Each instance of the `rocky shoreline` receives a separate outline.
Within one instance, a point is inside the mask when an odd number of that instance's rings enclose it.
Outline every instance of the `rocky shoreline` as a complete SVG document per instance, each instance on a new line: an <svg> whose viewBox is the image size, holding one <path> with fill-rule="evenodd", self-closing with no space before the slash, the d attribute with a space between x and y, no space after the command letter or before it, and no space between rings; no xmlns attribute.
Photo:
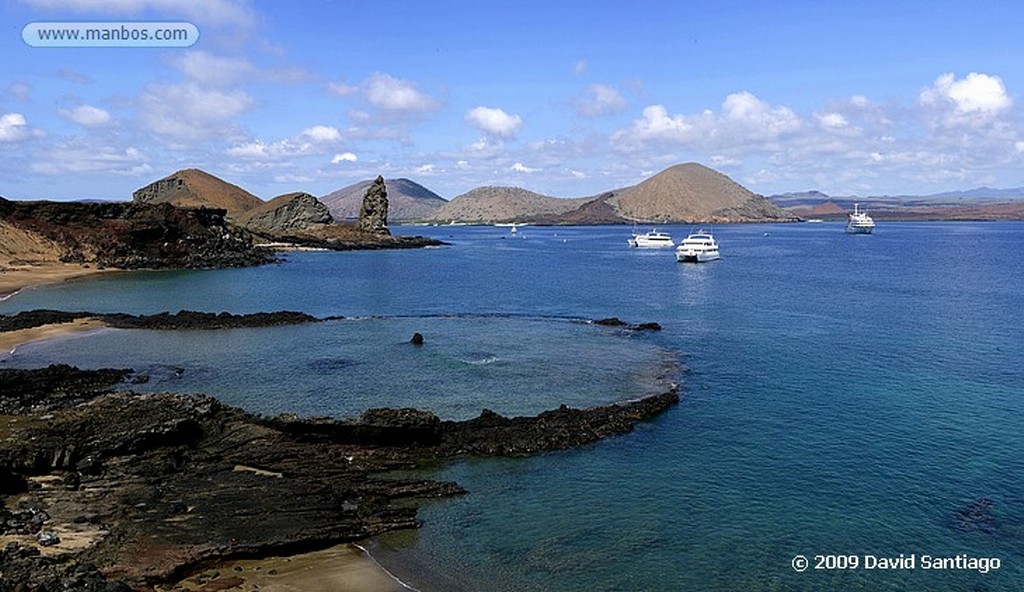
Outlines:
<svg viewBox="0 0 1024 592"><path fill-rule="evenodd" d="M487 410L468 421L445 421L430 412L412 409L373 409L352 420L288 416L260 417L222 404L208 396L167 394L145 395L117 390L127 380L138 379L130 369L81 370L63 365L33 370L0 369L0 495L7 509L0 513L0 592L75 590L102 591L147 590L215 561L315 550L396 529L417 527L416 507L420 500L465 493L456 483L395 476L395 471L422 468L465 455L525 455L580 446L632 430L636 423L661 414L679 400L676 388L645 399L585 409L558 408L532 417L507 418ZM107 319L153 328L193 328L318 321L300 313L265 313L258 315L179 313L175 315L106 315ZM37 322L42 316L88 314L33 311L16 323ZM18 316L0 318L0 327Z"/></svg>
<svg viewBox="0 0 1024 592"><path fill-rule="evenodd" d="M9 315L0 315L0 332L22 330L52 324L66 323L85 318L94 318L111 327L125 329L174 330L208 330L281 326L310 323L343 318L335 316L321 319L305 313L290 311L264 312L244 314L202 312L185 310L174 313L164 312L151 315L134 315L123 313L70 312L44 309L36 309Z"/></svg>

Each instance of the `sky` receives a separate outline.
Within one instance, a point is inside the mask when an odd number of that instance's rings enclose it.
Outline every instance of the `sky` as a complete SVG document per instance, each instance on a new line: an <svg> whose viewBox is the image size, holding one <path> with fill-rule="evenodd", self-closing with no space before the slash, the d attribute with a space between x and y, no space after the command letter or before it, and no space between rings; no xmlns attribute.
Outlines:
<svg viewBox="0 0 1024 592"><path fill-rule="evenodd" d="M267 199L294 190L320 195L377 175L411 178L449 199L482 185L512 185L559 197L581 197L633 184L674 164L699 161L762 195L816 189L832 195L917 195L979 187L1024 187L1024 39L1024 12L1012 2L825 1L499 1L39 0L1 0L0 5L0 195L12 199L129 199L134 190L182 168L201 168ZM21 37L29 23L62 22L185 22L195 24L200 39L188 47L31 47Z"/></svg>

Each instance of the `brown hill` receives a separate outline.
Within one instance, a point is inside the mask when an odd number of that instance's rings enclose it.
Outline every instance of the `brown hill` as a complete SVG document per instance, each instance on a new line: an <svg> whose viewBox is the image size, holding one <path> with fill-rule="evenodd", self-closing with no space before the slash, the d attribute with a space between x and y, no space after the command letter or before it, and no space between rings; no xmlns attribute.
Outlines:
<svg viewBox="0 0 1024 592"><path fill-rule="evenodd" d="M487 186L474 189L453 199L432 215L430 219L437 222L494 223L522 222L551 223L553 218L575 210L593 198L564 199L542 195L517 187L503 187Z"/></svg>
<svg viewBox="0 0 1024 592"><path fill-rule="evenodd" d="M404 178L384 180L389 203L388 212L388 220L393 223L427 220L439 209L447 203L445 199L420 184ZM374 180L365 180L340 189L321 197L320 200L327 206L335 220L341 221L358 218L363 198Z"/></svg>
<svg viewBox="0 0 1024 592"><path fill-rule="evenodd" d="M237 216L237 222L252 231L274 234L290 233L306 229L316 224L330 224L334 221L326 205L310 194L301 191L282 195L247 211Z"/></svg>
<svg viewBox="0 0 1024 592"><path fill-rule="evenodd" d="M262 200L245 190L198 169L185 169L174 173L134 192L133 200L140 203L167 203L177 206L189 208L208 207L226 210L230 218L235 219L242 213L263 205Z"/></svg>
<svg viewBox="0 0 1024 592"><path fill-rule="evenodd" d="M710 222L715 223L734 222L789 221L797 218L775 205L766 198L750 191L735 182L725 175L697 163L688 163L671 167L630 188L626 189L609 201L623 217L640 221L657 222Z"/></svg>
<svg viewBox="0 0 1024 592"><path fill-rule="evenodd" d="M837 204L831 201L829 201L812 208L809 213L812 217L829 216L846 216L848 212L843 208Z"/></svg>
<svg viewBox="0 0 1024 592"><path fill-rule="evenodd" d="M617 194L614 192L608 192L598 197L584 203L576 209L559 215L548 221L542 220L538 222L566 225L596 225L619 224L628 223L626 219L621 216L609 202Z"/></svg>

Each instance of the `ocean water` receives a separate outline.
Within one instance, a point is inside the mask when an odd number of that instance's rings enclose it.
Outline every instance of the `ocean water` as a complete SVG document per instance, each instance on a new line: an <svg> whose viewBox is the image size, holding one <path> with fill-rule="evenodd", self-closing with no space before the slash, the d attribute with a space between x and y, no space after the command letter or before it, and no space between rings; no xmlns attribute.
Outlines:
<svg viewBox="0 0 1024 592"><path fill-rule="evenodd" d="M724 258L708 265L677 264L671 253L628 249L629 228L521 228L517 238L501 227L406 228L450 241L450 247L417 251L291 254L283 264L255 269L121 274L25 291L0 303L0 313L35 308L145 313L184 309L242 312L285 309L354 318L301 327L201 333L108 330L21 347L0 364L30 366L54 361L135 367L154 376L152 388L210 392L257 412L350 415L372 406L424 406L448 417L469 417L486 407L509 414L530 413L560 404L595 404L652 392L674 379L683 385L680 405L627 435L576 450L515 459L467 459L443 466L436 476L460 482L471 494L425 505L422 529L386 536L374 543L375 553L411 583L482 591L599 590L790 591L853 590L1007 591L1024 589L1024 321L1017 309L1024 301L1024 223L881 223L873 236L846 236L838 223L715 227ZM925 569L922 556L999 558L999 569ZM607 316L662 323L663 332L634 334L578 322ZM865 569L865 558L900 556L916 558L915 569ZM964 523L958 513L980 499L992 500L988 521ZM814 569L819 555L857 557L857 569ZM801 573L791 567L795 556L807 556L811 568ZM406 344L413 330L426 335L423 349ZM691 228L667 227L677 241Z"/></svg>

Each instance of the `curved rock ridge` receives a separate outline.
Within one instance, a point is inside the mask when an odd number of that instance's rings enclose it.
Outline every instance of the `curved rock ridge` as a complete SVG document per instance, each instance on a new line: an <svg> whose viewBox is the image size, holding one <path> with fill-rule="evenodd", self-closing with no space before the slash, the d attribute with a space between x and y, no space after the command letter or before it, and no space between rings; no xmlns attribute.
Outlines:
<svg viewBox="0 0 1024 592"><path fill-rule="evenodd" d="M269 327L309 323L344 318L336 316L321 319L305 313L292 311L262 312L243 314L201 312L185 310L174 313L164 312L151 315L134 315L123 313L70 312L40 309L36 309L9 315L0 315L0 332L12 331L37 327L49 324L65 323L84 318L97 318L112 327L130 329L169 330L196 329L209 330L239 328Z"/></svg>
<svg viewBox="0 0 1024 592"><path fill-rule="evenodd" d="M119 590L147 588L215 559L299 552L352 541L395 529L418 527L415 501L465 493L456 483L388 476L393 470L423 467L458 455L521 455L580 446L630 431L637 422L656 416L678 402L677 390L635 401L584 409L559 408L531 417L505 418L489 411L470 421L443 421L430 412L408 409L373 409L354 420L256 417L203 395L143 394L110 391L128 370L91 371L53 366L38 370L0 370L0 406L15 414L27 409L8 401L20 398L20 385L31 382L42 401L15 417L0 417L0 473L8 487L0 501L26 510L0 521L0 532L18 540L2 550L4 577L15 576L32 590ZM81 548L54 546L63 555L41 556L31 535L17 533L38 527L41 532L74 533L88 542ZM36 485L26 477L59 477Z"/></svg>
<svg viewBox="0 0 1024 592"><path fill-rule="evenodd" d="M124 313L97 313L82 311L73 312L45 309L33 309L8 315L0 314L0 332L22 330L50 324L68 323L82 318L96 318L115 328L145 329L156 330L250 328L289 325L346 319L339 315L319 317L296 311L280 311L237 314L226 312L219 313L184 310L173 313L167 311L149 315L135 315ZM568 316L550 316L540 317L494 313L477 313L461 314L440 313L416 316L416 318L539 318L576 322L624 329L628 331L659 331L663 328L657 322L629 323L616 317L590 319ZM373 319L401 318L414 318L408 315L390 316L373 315Z"/></svg>

